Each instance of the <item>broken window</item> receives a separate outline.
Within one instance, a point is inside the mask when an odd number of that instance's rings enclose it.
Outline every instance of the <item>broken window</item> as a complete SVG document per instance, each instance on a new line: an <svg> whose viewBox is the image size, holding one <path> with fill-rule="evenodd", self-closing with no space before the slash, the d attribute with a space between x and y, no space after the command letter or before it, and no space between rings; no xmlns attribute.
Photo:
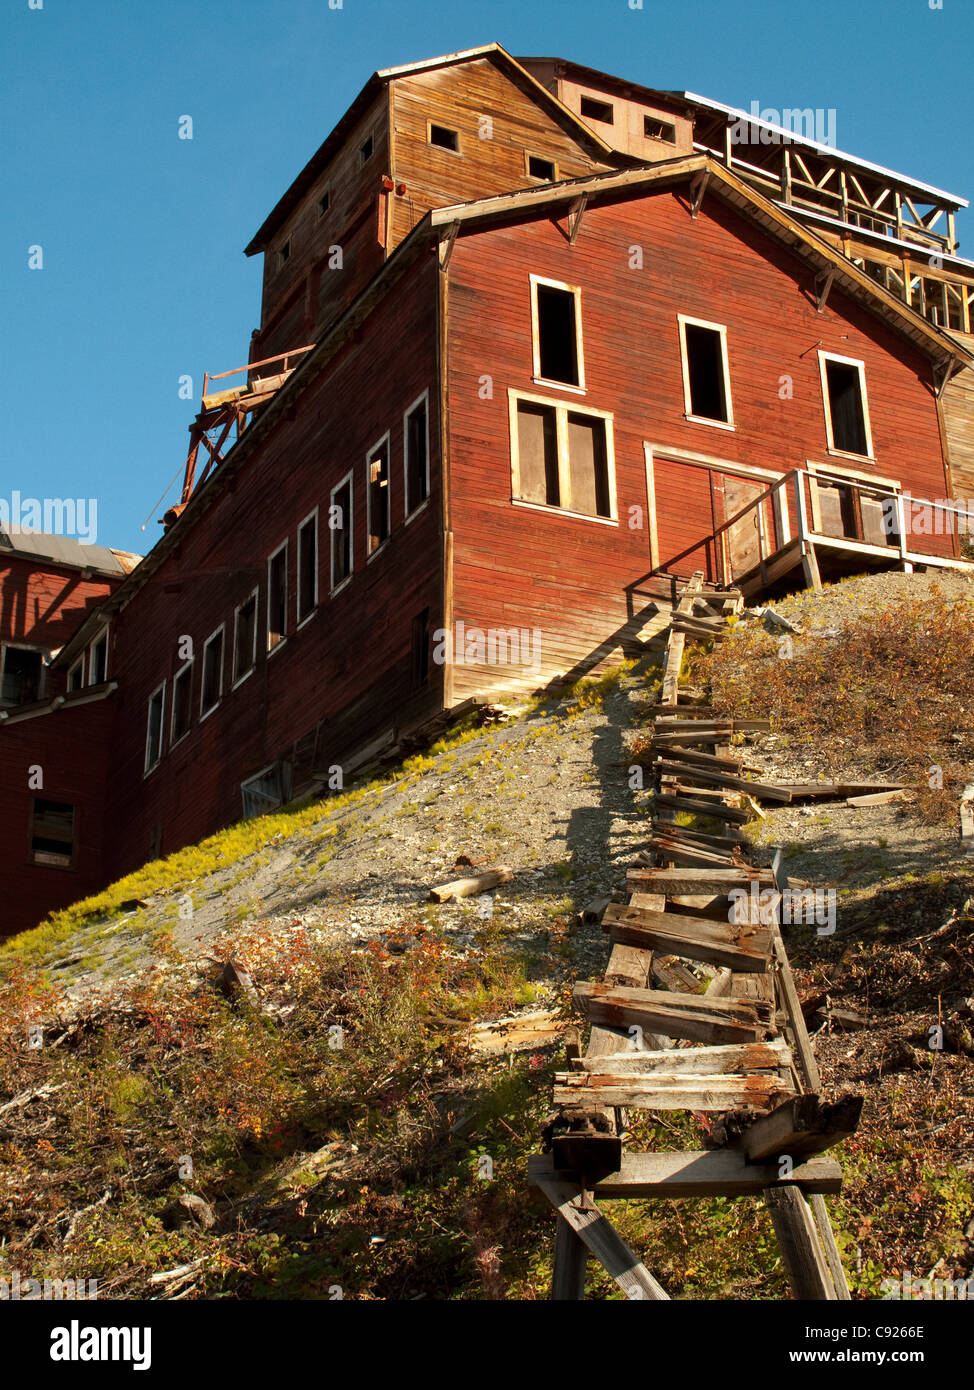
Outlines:
<svg viewBox="0 0 974 1390"><path fill-rule="evenodd" d="M516 415L514 495L516 499L564 509L583 515L611 519L614 513L611 480L611 443L607 417L555 405L520 399L517 403Z"/></svg>
<svg viewBox="0 0 974 1390"><path fill-rule="evenodd" d="M68 693L81 689L84 683L84 658L82 655L69 670L67 678L67 689Z"/></svg>
<svg viewBox="0 0 974 1390"><path fill-rule="evenodd" d="M612 125L614 116L613 106L609 103L587 96L582 95L580 105L580 113L584 118L597 120Z"/></svg>
<svg viewBox="0 0 974 1390"><path fill-rule="evenodd" d="M95 685L103 683L107 678L108 634L106 629L91 645L89 659L89 673L88 684Z"/></svg>
<svg viewBox="0 0 974 1390"><path fill-rule="evenodd" d="M404 429L405 467L405 485L406 489L405 510L407 517L426 501L429 491L429 444L427 398L425 394L406 414Z"/></svg>
<svg viewBox="0 0 974 1390"><path fill-rule="evenodd" d="M368 549L370 556L388 539L390 531L389 440L388 434L367 456L367 503L368 525Z"/></svg>
<svg viewBox="0 0 974 1390"><path fill-rule="evenodd" d="M364 165L372 156L374 151L374 137L370 134L362 144L359 151L360 163Z"/></svg>
<svg viewBox="0 0 974 1390"><path fill-rule="evenodd" d="M175 676L173 684L172 714L170 743L171 747L188 734L191 726L192 662L187 662Z"/></svg>
<svg viewBox="0 0 974 1390"><path fill-rule="evenodd" d="M659 140L669 143L676 143L676 130L675 125L650 115L644 115L644 137Z"/></svg>
<svg viewBox="0 0 974 1390"><path fill-rule="evenodd" d="M0 681L0 705L20 705L32 703L40 699L43 676L43 655L41 651L7 645L3 648L3 666Z"/></svg>
<svg viewBox="0 0 974 1390"><path fill-rule="evenodd" d="M829 447L842 452L868 456L872 454L865 394L863 363L850 359L834 358L820 352L825 400L827 432Z"/></svg>
<svg viewBox="0 0 974 1390"><path fill-rule="evenodd" d="M285 640L287 625L287 554L288 546L286 541L271 557L268 562L267 623L267 641L268 651L272 651Z"/></svg>
<svg viewBox="0 0 974 1390"><path fill-rule="evenodd" d="M224 630L223 625L208 639L204 647L202 667L201 694L201 719L217 706L222 696L224 645Z"/></svg>
<svg viewBox="0 0 974 1390"><path fill-rule="evenodd" d="M165 681L151 696L148 705L145 768L147 774L160 762L162 750L164 700L165 694Z"/></svg>
<svg viewBox="0 0 974 1390"><path fill-rule="evenodd" d="M248 599L236 609L235 616L233 665L232 679L235 684L252 670L256 661L257 605L257 590L255 589Z"/></svg>
<svg viewBox="0 0 974 1390"><path fill-rule="evenodd" d="M290 798L292 774L291 764L287 762L273 764L241 783L242 813L244 818L251 818L265 813L281 805Z"/></svg>
<svg viewBox="0 0 974 1390"><path fill-rule="evenodd" d="M553 161L537 156L529 155L527 163L528 174L535 179L546 181L554 181L556 177L556 167Z"/></svg>
<svg viewBox="0 0 974 1390"><path fill-rule="evenodd" d="M685 407L687 415L695 419L728 424L732 421L726 351L725 329L720 325L707 324L680 316L679 320L683 353Z"/></svg>
<svg viewBox="0 0 974 1390"><path fill-rule="evenodd" d="M353 566L352 529L352 478L350 473L331 493L329 516L329 527L331 535L331 586L333 591L351 575Z"/></svg>
<svg viewBox="0 0 974 1390"><path fill-rule="evenodd" d="M535 302L534 374L536 379L582 387L580 340L580 292L574 287L532 279Z"/></svg>
<svg viewBox="0 0 974 1390"><path fill-rule="evenodd" d="M330 206L330 190L325 190L323 194L319 197L317 204L317 216L319 219L328 213Z"/></svg>
<svg viewBox="0 0 974 1390"><path fill-rule="evenodd" d="M459 152L459 134L457 130L431 123L429 129L429 143L434 146L455 152Z"/></svg>
<svg viewBox="0 0 974 1390"><path fill-rule="evenodd" d="M313 613L318 603L318 514L317 509L300 525L298 533L298 577L297 620L299 624Z"/></svg>
<svg viewBox="0 0 974 1390"><path fill-rule="evenodd" d="M412 620L411 649L411 672L413 689L417 689L427 684L429 676L429 629L430 609L426 608Z"/></svg>
<svg viewBox="0 0 974 1390"><path fill-rule="evenodd" d="M278 251L278 267L281 268L288 262L291 252L291 244L289 239L282 244Z"/></svg>
<svg viewBox="0 0 974 1390"><path fill-rule="evenodd" d="M75 809L73 805L35 797L32 804L31 831L31 862L37 865L46 865L71 868L73 862L75 827Z"/></svg>

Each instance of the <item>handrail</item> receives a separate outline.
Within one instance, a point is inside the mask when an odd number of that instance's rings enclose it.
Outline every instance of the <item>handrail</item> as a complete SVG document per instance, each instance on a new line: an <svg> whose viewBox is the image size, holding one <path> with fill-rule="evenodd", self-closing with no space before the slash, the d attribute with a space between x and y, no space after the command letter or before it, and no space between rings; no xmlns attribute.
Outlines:
<svg viewBox="0 0 974 1390"><path fill-rule="evenodd" d="M208 395L208 387L211 382L224 379L243 372L250 373L256 368L283 361L283 372L288 370L288 359L311 351L317 345L312 344L291 350L260 361L248 363L244 366L217 374L205 373L202 396Z"/></svg>

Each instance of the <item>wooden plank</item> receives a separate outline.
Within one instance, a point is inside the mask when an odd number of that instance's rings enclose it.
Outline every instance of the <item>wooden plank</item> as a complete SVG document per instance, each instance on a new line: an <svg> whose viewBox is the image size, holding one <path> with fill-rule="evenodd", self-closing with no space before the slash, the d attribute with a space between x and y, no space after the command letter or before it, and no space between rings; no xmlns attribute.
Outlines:
<svg viewBox="0 0 974 1390"><path fill-rule="evenodd" d="M670 761L702 767L725 770L734 775L739 775L744 771L754 772L762 776L764 770L745 763L742 756L721 756L708 754L691 749L678 748L664 749L662 755Z"/></svg>
<svg viewBox="0 0 974 1390"><path fill-rule="evenodd" d="M602 1213L597 1210L582 1210L577 1204L583 1190L577 1182L560 1180L550 1177L539 1177L535 1183L554 1205L559 1214L630 1298L668 1301L669 1297Z"/></svg>
<svg viewBox="0 0 974 1390"><path fill-rule="evenodd" d="M960 803L960 816L962 848L969 853L974 852L974 782L965 786Z"/></svg>
<svg viewBox="0 0 974 1390"><path fill-rule="evenodd" d="M665 666L661 689L661 699L664 704L671 703L676 705L680 670L685 647L685 635L671 628L670 635L667 645ZM675 611L678 614L688 614L692 611L693 597L701 588L703 583L703 573L699 571L691 577Z"/></svg>
<svg viewBox="0 0 974 1390"><path fill-rule="evenodd" d="M895 790L863 795L850 796L846 800L847 804L854 807L865 807L886 805L903 800L905 793L901 790Z"/></svg>
<svg viewBox="0 0 974 1390"><path fill-rule="evenodd" d="M716 849L734 850L746 843L744 835L733 827L726 827L724 832L720 835L699 830L693 827L672 822L653 819L651 823L652 832L664 834L669 838Z"/></svg>
<svg viewBox="0 0 974 1390"><path fill-rule="evenodd" d="M576 1006L588 1013L593 1023L616 1027L635 1025L651 1032L708 1043L760 1041L768 1029L759 1018L755 1003L735 1000L708 1001L705 997L659 990L638 990L584 982L576 985L573 995Z"/></svg>
<svg viewBox="0 0 974 1390"><path fill-rule="evenodd" d="M631 869L627 871L627 885L631 891L652 892L668 897L675 895L726 894L735 889L749 889L752 884L759 889L775 889L775 881L769 871L746 866L738 868L722 869Z"/></svg>
<svg viewBox="0 0 974 1390"><path fill-rule="evenodd" d="M771 721L767 719L718 719L707 722L684 718L682 710L679 715L672 717L658 716L654 725L654 733L666 734L670 733L693 732L700 729L701 725L707 730L729 736L733 733L770 731Z"/></svg>
<svg viewBox="0 0 974 1390"><path fill-rule="evenodd" d="M685 812L743 824L752 819L751 811L712 802L702 798L672 795L664 792L655 794L652 804L653 809L662 809Z"/></svg>
<svg viewBox="0 0 974 1390"><path fill-rule="evenodd" d="M774 976L788 1022L798 1066L807 1088L812 1091L818 1091L820 1087L820 1075L805 1023L796 986L778 925L772 929L772 943L775 960Z"/></svg>
<svg viewBox="0 0 974 1390"><path fill-rule="evenodd" d="M762 1071L777 1071L791 1064L791 1051L782 1039L773 1039L766 1042L712 1046L703 1046L652 1051L629 1050L592 1059L577 1059L572 1068L580 1072L609 1071L643 1074L659 1072L675 1075L711 1075L721 1073L742 1073Z"/></svg>
<svg viewBox="0 0 974 1390"><path fill-rule="evenodd" d="M478 895L512 879L513 871L504 865L497 869L472 877L464 878L430 889L429 901L444 903L452 899Z"/></svg>
<svg viewBox="0 0 974 1390"><path fill-rule="evenodd" d="M559 1104L604 1104L654 1110L726 1111L743 1107L765 1110L792 1093L791 1087L776 1075L755 1075L671 1076L656 1074L644 1077L611 1072L581 1074L569 1072L555 1074L554 1103Z"/></svg>
<svg viewBox="0 0 974 1390"><path fill-rule="evenodd" d="M611 932L612 940L671 953L688 959L705 961L745 973L764 973L768 970L771 948L770 927L746 923L712 922L675 913L654 911L611 903L603 918L603 930Z"/></svg>
<svg viewBox="0 0 974 1390"><path fill-rule="evenodd" d="M656 854L667 866L696 867L731 865L740 861L731 854L719 854L698 845L694 846L679 843L662 836L657 836L651 841L651 845Z"/></svg>
<svg viewBox="0 0 974 1390"><path fill-rule="evenodd" d="M749 1164L740 1152L726 1149L700 1151L624 1154L619 1169L594 1184L593 1191L597 1198L695 1198L711 1196L736 1197L758 1195L782 1185L777 1164ZM814 1158L794 1169L786 1183L808 1193L837 1194L841 1189L842 1175L840 1166L834 1159ZM528 1183L534 1185L560 1177L550 1154L530 1156L528 1162Z"/></svg>
<svg viewBox="0 0 974 1390"><path fill-rule="evenodd" d="M790 1183L765 1191L764 1199L771 1215L783 1262L787 1270L793 1298L803 1300L834 1300L835 1294L831 1279L818 1238L816 1228L803 1194L797 1185Z"/></svg>
<svg viewBox="0 0 974 1390"><path fill-rule="evenodd" d="M739 1142L749 1161L768 1161L786 1156L796 1161L824 1151L842 1142L857 1131L864 1098L860 1095L846 1096L834 1102L825 1102L817 1094L807 1093L791 1099L776 1108L768 1115L757 1119L744 1130Z"/></svg>
<svg viewBox="0 0 974 1390"><path fill-rule="evenodd" d="M578 1301L584 1298L585 1281L588 1247L560 1212L556 1215L556 1227L551 1296L552 1301Z"/></svg>
<svg viewBox="0 0 974 1390"><path fill-rule="evenodd" d="M788 803L792 800L792 792L784 786L749 780L718 769L710 769L696 765L689 765L663 758L653 764L654 770L662 774L669 774L680 777L683 782L699 782L706 786L741 792L766 800Z"/></svg>

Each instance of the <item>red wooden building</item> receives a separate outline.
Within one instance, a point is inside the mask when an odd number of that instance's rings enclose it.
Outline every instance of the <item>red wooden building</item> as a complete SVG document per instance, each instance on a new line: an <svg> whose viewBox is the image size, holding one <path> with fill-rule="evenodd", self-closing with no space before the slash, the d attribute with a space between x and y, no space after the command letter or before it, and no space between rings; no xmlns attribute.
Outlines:
<svg viewBox="0 0 974 1390"><path fill-rule="evenodd" d="M873 567L958 566L943 388L974 362L961 339L904 300L786 204L696 140L692 102L576 69L573 85L540 60L523 65L493 46L375 75L247 247L265 257L262 322L239 380L208 378L180 500L152 552L76 624L50 663L51 686L90 703L0 721L0 767L5 784L5 845L27 844L39 794L28 790L27 767L52 767L43 791L74 837L56 887L29 852L7 851L6 931L28 927L50 908L241 817L347 774L473 695L538 688L553 678L595 669L666 623L672 578L699 570L751 593ZM67 691L107 631L102 684Z"/></svg>

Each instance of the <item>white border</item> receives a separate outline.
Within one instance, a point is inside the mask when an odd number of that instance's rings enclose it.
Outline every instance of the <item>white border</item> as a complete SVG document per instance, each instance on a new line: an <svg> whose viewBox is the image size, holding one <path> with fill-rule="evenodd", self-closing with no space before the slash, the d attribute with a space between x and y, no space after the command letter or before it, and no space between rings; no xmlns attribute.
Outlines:
<svg viewBox="0 0 974 1390"><path fill-rule="evenodd" d="M404 518L406 525L428 504L430 496L430 425L429 390L427 387L403 413L403 474L404 496ZM410 416L421 406L425 405L426 466L425 471L425 496L422 502L410 510L409 503L409 458L408 443L409 439L408 422Z"/></svg>
<svg viewBox="0 0 974 1390"><path fill-rule="evenodd" d="M582 318L581 287L556 280L531 274L530 281L532 337L532 379L535 384L581 395L586 394ZM540 357L540 328L538 304L538 286L543 286L570 293L574 301L576 362L578 383L559 382L541 376Z"/></svg>
<svg viewBox="0 0 974 1390"><path fill-rule="evenodd" d="M168 681L164 679L150 694L147 706L147 719L145 739L144 776L145 778L161 763L164 750L166 688ZM152 702L158 694L161 698L159 734L159 754L155 762L149 765L149 743L150 717Z"/></svg>
<svg viewBox="0 0 974 1390"><path fill-rule="evenodd" d="M366 505L366 540L367 564L371 562L387 544L392 534L392 476L391 431L387 430L366 452L365 461ZM387 482L388 494L386 502L388 529L386 537L373 550L369 550L372 528L371 486L370 467L376 454L385 447L387 467Z"/></svg>
<svg viewBox="0 0 974 1390"><path fill-rule="evenodd" d="M194 658L190 658L175 672L172 678L171 710L170 725L170 751L185 739L192 730L192 672L190 676L190 695L188 709L189 719L186 730L178 738L174 737L175 733L175 716L176 708L175 701L176 691L179 679L189 668L191 672L194 665Z"/></svg>
<svg viewBox="0 0 974 1390"><path fill-rule="evenodd" d="M726 325L703 320L682 314L677 314L679 331L684 398L684 416L687 421L733 431L735 426L728 357ZM686 338L686 329L688 325L707 329L718 333L720 337L725 407L727 412L727 421L722 421L695 415L692 409Z"/></svg>
<svg viewBox="0 0 974 1390"><path fill-rule="evenodd" d="M287 627L289 616L289 576L288 572L289 560L289 536L269 554L266 565L267 577L265 623L266 650L268 657L285 645L287 640ZM272 591L271 586L271 564L283 550L285 554L284 569L284 632L276 644L271 644L270 620Z"/></svg>
<svg viewBox="0 0 974 1390"><path fill-rule="evenodd" d="M819 348L818 353L825 419L828 452L840 457L861 461L875 461L865 376L865 364L863 360L843 356ZM830 361L856 367L859 375L860 396L867 449L865 454L837 448L834 439L830 397L828 387L826 363Z"/></svg>
<svg viewBox="0 0 974 1390"><path fill-rule="evenodd" d="M199 708L200 712L199 719L201 723L218 708L224 696L223 682L226 653L226 623L224 622L215 629L206 640L202 648L201 671L200 700ZM218 683L218 696L214 704L204 711L203 706L203 701L205 690L206 668L206 653L211 644L218 636L222 636L220 664Z"/></svg>
<svg viewBox="0 0 974 1390"><path fill-rule="evenodd" d="M350 581L354 574L354 534L353 525L354 503L354 470L350 470L332 489L329 496L329 592L332 597L342 590ZM349 538L349 564L348 573L335 585L334 580L334 553L336 529L330 526L331 513L336 493L348 484L349 504L345 527Z"/></svg>
<svg viewBox="0 0 974 1390"><path fill-rule="evenodd" d="M555 400L508 388L511 453L511 500L513 504L583 520L618 525L615 466L614 433L614 417L612 413L570 402ZM608 488L610 513L608 517L574 511L570 508L537 502L520 496L518 409L518 401L526 401L554 409L556 418L556 436L558 456L559 496L570 495L570 471L567 430L569 413L598 418L604 420Z"/></svg>
<svg viewBox="0 0 974 1390"><path fill-rule="evenodd" d="M259 624L259 585L257 585L234 610L233 639L233 647L231 657L231 691L237 688L255 670L257 659L257 639ZM242 609L252 598L255 604L251 658L249 666L239 675L235 674L237 642L237 630L239 622L239 615Z"/></svg>
<svg viewBox="0 0 974 1390"><path fill-rule="evenodd" d="M319 518L319 507L317 506L298 524L296 536L296 557L297 579L295 600L296 604L296 631L301 629L317 612L319 604L320 537ZM313 602L309 611L302 616L300 610L302 583L302 565L301 534L306 525L314 521L315 553Z"/></svg>

